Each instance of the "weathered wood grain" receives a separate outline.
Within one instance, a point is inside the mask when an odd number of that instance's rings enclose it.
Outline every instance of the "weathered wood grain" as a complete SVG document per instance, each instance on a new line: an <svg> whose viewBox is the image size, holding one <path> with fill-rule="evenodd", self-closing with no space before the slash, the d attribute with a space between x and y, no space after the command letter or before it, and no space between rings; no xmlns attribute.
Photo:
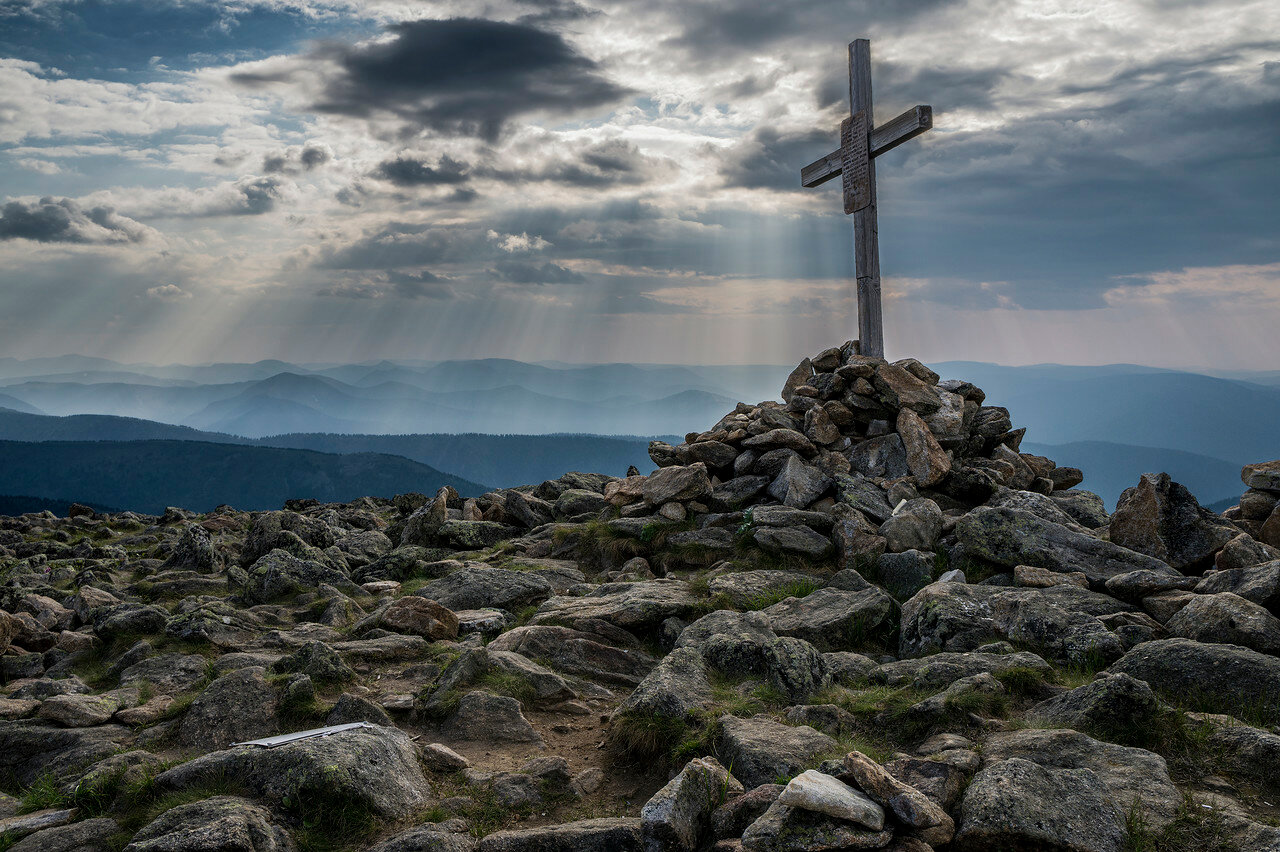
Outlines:
<svg viewBox="0 0 1280 852"><path fill-rule="evenodd" d="M932 110L930 105L917 105L888 122L872 130L869 144L870 156L874 158L918 136L932 128ZM801 186L808 188L818 186L840 175L842 151L838 149L803 167L801 171Z"/></svg>
<svg viewBox="0 0 1280 852"><path fill-rule="evenodd" d="M863 353L873 357L884 357L881 303L881 292L878 247L878 233L874 160L868 157L869 202L854 213L854 241L860 347ZM849 47L850 101L851 114L865 113L867 127L874 127L870 50L870 42L866 39L857 39Z"/></svg>

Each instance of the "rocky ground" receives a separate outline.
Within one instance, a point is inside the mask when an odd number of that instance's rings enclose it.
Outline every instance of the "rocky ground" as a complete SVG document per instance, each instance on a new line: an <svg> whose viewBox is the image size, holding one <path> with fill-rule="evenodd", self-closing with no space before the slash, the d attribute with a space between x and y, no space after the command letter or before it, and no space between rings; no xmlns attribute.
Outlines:
<svg viewBox="0 0 1280 852"><path fill-rule="evenodd" d="M281 511L96 515L87 509L0 519L0 850L415 850L517 852L640 850L1179 850L1280 850L1280 461L1246 467L1240 505L1217 516L1166 475L1144 475L1110 516L1076 471L1019 451L1022 432L971 383L941 380L919 362L868 360L848 344L801 363L776 402L739 406L707 432L650 448L658 470L646 477L579 474L464 501L448 490L333 505L294 500ZM271 747L238 742L339 724L348 728Z"/></svg>

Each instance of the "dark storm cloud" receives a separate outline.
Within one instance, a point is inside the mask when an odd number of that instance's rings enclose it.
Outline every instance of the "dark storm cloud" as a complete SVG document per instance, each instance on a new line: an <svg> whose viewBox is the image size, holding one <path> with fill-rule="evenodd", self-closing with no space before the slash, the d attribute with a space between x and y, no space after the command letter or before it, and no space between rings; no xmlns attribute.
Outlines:
<svg viewBox="0 0 1280 852"><path fill-rule="evenodd" d="M119 215L110 207L102 206L85 209L69 198L58 200L47 196L36 202L10 201L0 209L0 240L23 239L47 243L97 244L139 242L146 238L149 229L135 221Z"/></svg>
<svg viewBox="0 0 1280 852"><path fill-rule="evenodd" d="M516 116L541 112L565 114L618 102L629 92L606 78L597 63L579 53L558 34L524 24L464 18L444 20L417 20L389 26L394 37L387 41L356 46L330 46L326 52L342 72L328 84L323 99L315 106L320 111L362 117L385 111L414 125L443 133L496 139L505 123Z"/></svg>
<svg viewBox="0 0 1280 852"><path fill-rule="evenodd" d="M435 165L429 165L426 161L407 154L380 163L373 172L373 176L386 180L398 186L429 186L447 184L460 184L468 179L466 164L446 156L442 157Z"/></svg>
<svg viewBox="0 0 1280 852"><path fill-rule="evenodd" d="M815 130L798 134L783 134L771 128L765 127L756 130L741 142L721 152L722 164L719 171L727 185L751 188L767 188L781 190L800 190L799 171L802 166L817 159L836 147L838 143L837 132L827 130Z"/></svg>
<svg viewBox="0 0 1280 852"><path fill-rule="evenodd" d="M756 0L712 0L695 4L674 1L670 6L682 26L682 32L670 40L672 44L683 47L700 56L721 56L745 50L759 49L775 42L800 35L810 36L830 31L833 22L848 22L852 28L872 22L879 28L900 25L932 10L959 3L963 0L797 0L787 3L761 3Z"/></svg>
<svg viewBox="0 0 1280 852"><path fill-rule="evenodd" d="M497 278L507 283L518 284L579 284L587 280L584 276L570 269L549 262L538 264L519 261L499 262L490 272Z"/></svg>
<svg viewBox="0 0 1280 852"><path fill-rule="evenodd" d="M302 171L309 171L324 165L332 160L333 156L332 152L327 146L309 143L301 148L293 148L266 155L263 161L263 171L269 173L296 173Z"/></svg>
<svg viewBox="0 0 1280 852"><path fill-rule="evenodd" d="M281 180L271 177L249 178L239 182L235 185L235 194L227 204L210 208L204 215L258 215L273 211L283 196L282 189L284 185Z"/></svg>

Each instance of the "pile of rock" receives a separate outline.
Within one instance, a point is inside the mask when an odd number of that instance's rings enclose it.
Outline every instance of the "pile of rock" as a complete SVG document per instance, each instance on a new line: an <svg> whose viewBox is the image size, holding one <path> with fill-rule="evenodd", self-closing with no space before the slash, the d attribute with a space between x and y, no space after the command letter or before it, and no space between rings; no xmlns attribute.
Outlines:
<svg viewBox="0 0 1280 852"><path fill-rule="evenodd" d="M849 344L804 361L788 381L781 401L741 407L676 447L655 442L650 476L580 474L464 500L451 490L335 504L290 500L283 511L97 515L89 509L0 520L0 846L20 851L237 849L270 852L326 844L388 852L602 852L817 852L832 849L1069 849L1105 852L1170 843L1192 829L1233 849L1280 850L1274 822L1280 735L1280 461L1245 467L1241 505L1216 515L1165 474L1144 474L1109 515L1075 471L1019 450L1022 432L972 384L940 380L919 362L867 360ZM268 749L236 743L311 727L367 723Z"/></svg>

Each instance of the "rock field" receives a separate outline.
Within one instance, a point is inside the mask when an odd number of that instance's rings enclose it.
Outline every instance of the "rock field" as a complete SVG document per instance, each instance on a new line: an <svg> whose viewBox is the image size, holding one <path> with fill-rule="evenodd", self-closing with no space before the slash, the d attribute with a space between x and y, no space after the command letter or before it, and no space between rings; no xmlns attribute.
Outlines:
<svg viewBox="0 0 1280 852"><path fill-rule="evenodd" d="M1245 467L1240 505L1216 515L1165 474L1144 474L1110 515L1078 471L1018 450L1024 433L972 383L941 379L920 362L865 359L848 343L800 363L776 402L743 405L679 445L651 444L652 475L582 474L462 500L452 489L335 504L296 499L279 511L99 515L87 508L0 519L0 847L17 852L272 852L361 849L383 852L816 852L820 850L1146 852L1280 851L1280 460ZM267 746L243 742L343 724L343 730Z"/></svg>

